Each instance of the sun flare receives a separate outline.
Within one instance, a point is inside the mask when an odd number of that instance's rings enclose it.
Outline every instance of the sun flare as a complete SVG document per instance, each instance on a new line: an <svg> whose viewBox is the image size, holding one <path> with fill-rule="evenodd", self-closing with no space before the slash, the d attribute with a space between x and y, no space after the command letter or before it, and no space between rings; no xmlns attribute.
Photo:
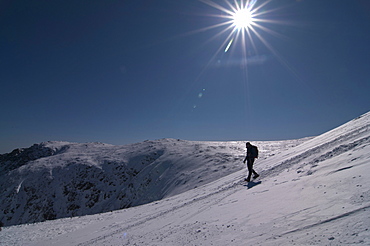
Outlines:
<svg viewBox="0 0 370 246"><path fill-rule="evenodd" d="M251 9L245 8L243 9L238 10L232 15L233 25L238 29L246 29L251 28L254 22L253 16L250 10Z"/></svg>
<svg viewBox="0 0 370 246"><path fill-rule="evenodd" d="M220 14L210 15L225 21L203 29L206 30L216 28L225 27L219 34L220 35L229 32L229 33L221 47L225 53L232 49L237 43L241 43L244 50L243 52L246 53L246 49L255 49L254 40L253 42L252 36L256 37L264 42L263 38L259 33L260 29L266 31L265 27L260 24L263 22L270 22L265 18L266 11L262 11L263 6L264 8L271 0L264 1L263 3L258 3L258 0L224 0L224 4L221 4L213 0L198 0L210 6L219 11Z"/></svg>
<svg viewBox="0 0 370 246"><path fill-rule="evenodd" d="M256 48L260 49L262 43L284 66L289 67L284 59L272 45L266 35L274 36L280 38L285 38L283 35L271 29L275 25L291 25L290 21L280 20L273 18L273 13L282 9L282 7L272 7L274 0L197 0L217 10L213 13L207 14L207 16L215 17L221 21L211 26L206 27L199 30L201 32L213 29L221 30L209 40L224 36L225 39L209 62L211 65L215 60L218 65L220 60L216 60L217 54L222 51L225 53L231 52L228 57L243 57L240 61L240 65L246 69L248 64L256 64L255 61L265 61L265 58L261 59L263 54Z"/></svg>

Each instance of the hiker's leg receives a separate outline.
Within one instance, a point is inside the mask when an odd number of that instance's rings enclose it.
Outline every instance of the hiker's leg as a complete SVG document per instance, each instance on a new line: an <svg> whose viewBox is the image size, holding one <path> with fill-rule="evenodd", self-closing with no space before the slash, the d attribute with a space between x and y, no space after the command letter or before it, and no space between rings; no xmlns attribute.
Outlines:
<svg viewBox="0 0 370 246"><path fill-rule="evenodd" d="M248 175L247 180L249 181L251 178L253 171L253 160L254 162L253 158L248 158L247 161Z"/></svg>
<svg viewBox="0 0 370 246"><path fill-rule="evenodd" d="M253 169L253 165L255 160L255 158L250 158L249 165L250 165L249 178L250 180L250 178L253 172L254 175L253 178L258 178L259 176L259 174Z"/></svg>
<svg viewBox="0 0 370 246"><path fill-rule="evenodd" d="M253 169L252 171L254 175L258 175L258 173Z"/></svg>

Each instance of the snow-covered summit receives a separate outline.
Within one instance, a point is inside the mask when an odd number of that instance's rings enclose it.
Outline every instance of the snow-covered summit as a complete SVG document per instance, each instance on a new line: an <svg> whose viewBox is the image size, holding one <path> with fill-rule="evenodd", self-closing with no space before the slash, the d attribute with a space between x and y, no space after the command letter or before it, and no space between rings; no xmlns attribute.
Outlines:
<svg viewBox="0 0 370 246"><path fill-rule="evenodd" d="M156 140L121 146L117 146L101 143L76 143L51 141L33 145L29 148L15 150L8 154L0 155L1 178L0 183L0 206L1 210L0 219L7 225L30 223L53 219L100 213L129 207L147 203L177 194L205 184L243 168L242 160L245 153L244 142L199 142L171 139ZM306 139L292 141L256 142L260 147L262 159L308 140Z"/></svg>
<svg viewBox="0 0 370 246"><path fill-rule="evenodd" d="M129 151L139 146L158 151L162 150L160 157L148 165L153 170L163 170L163 179L170 180L170 174L177 174L170 169L155 169L163 164L159 160L170 160L170 154L174 153L174 166L186 171L195 170L194 174L187 176L186 183L181 182L174 185L172 191L179 187L184 192L171 196L169 191L162 200L126 209L86 216L62 219L31 224L6 227L0 234L0 245L53 245L57 246L70 245L235 245L369 245L370 239L370 130L370 112L333 130L297 145L297 141L273 142L253 142L261 148L261 158L256 163L255 167L261 175L259 179L248 184L241 181L245 173L241 165L240 171L224 171L240 164L240 158L244 153L244 143L193 142L172 140L149 141L124 147L127 154L127 160L133 160L139 153ZM199 179L215 174L223 176L207 183ZM200 186L185 191L184 187L189 183ZM220 162L216 165L210 161L204 156L211 156ZM90 165L95 160L90 153ZM120 153L123 147L115 146ZM178 180L182 176L176 176L174 180ZM145 167L141 172L148 173ZM97 165L104 169L105 165ZM189 165L190 169L182 169ZM18 189L21 193L23 185ZM179 153L185 154L179 157Z"/></svg>

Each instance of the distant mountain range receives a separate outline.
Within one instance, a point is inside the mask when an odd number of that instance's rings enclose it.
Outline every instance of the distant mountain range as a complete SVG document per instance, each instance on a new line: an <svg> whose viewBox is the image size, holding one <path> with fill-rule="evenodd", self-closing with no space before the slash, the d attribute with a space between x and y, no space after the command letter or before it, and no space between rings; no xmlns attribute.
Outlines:
<svg viewBox="0 0 370 246"><path fill-rule="evenodd" d="M38 222L60 218L100 213L140 205L172 196L208 183L236 171L242 170L246 166L242 163L245 153L245 142L199 142L169 139L162 139L154 141L147 141L135 144L120 146L98 143L45 142L23 149L17 149L7 154L0 155L0 219L6 225L13 225ZM298 145L309 138L295 140L254 142L260 147L260 159L265 159L283 150Z"/></svg>
<svg viewBox="0 0 370 246"><path fill-rule="evenodd" d="M133 144L120 146L98 143L43 142L24 149L16 149L9 153L0 155L0 220L6 226L38 222L55 219L101 213L145 204L185 192L204 185L235 172L246 168L242 161L245 155L245 142L240 141L230 142L212 142L190 141L175 139L161 139ZM368 131L368 113L346 124L316 138L312 137L294 140L278 141L257 141L252 143L258 146L260 150L260 157L256 163L266 160L261 176L278 173L306 160L298 172L313 172L308 167L321 159L327 159L320 153L328 148L337 147L324 155L334 156L357 145L367 143L368 137L354 142L349 146L340 144L349 140L358 138ZM301 153L294 153L294 157L286 160L279 153L287 153L296 146L305 143L309 143L315 140L315 145L311 146ZM272 161L278 156L276 161Z"/></svg>

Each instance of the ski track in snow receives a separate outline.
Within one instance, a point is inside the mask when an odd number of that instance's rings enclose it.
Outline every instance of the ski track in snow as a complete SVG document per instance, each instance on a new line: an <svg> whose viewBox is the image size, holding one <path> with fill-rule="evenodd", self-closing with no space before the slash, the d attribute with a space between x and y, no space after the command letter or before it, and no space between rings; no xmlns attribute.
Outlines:
<svg viewBox="0 0 370 246"><path fill-rule="evenodd" d="M179 205L176 205L167 210L162 211L154 215L144 219L141 221L136 222L126 227L119 228L119 229L112 232L99 237L97 237L89 241L77 245L80 246L91 245L96 243L100 241L118 234L122 234L123 232L128 231L135 227L137 227L152 220L155 220L166 215L166 214L173 213L180 209L184 208L185 206L189 206L195 203L201 202L203 200L208 199L216 195L223 194L221 198L216 199L211 203L217 204L225 198L236 192L238 190L230 189L235 187L236 183L231 184L233 185L226 186L222 188L211 193L194 198ZM197 212L188 217L194 217L198 214L202 212L202 210L197 210Z"/></svg>
<svg viewBox="0 0 370 246"><path fill-rule="evenodd" d="M323 225L327 223L330 223L336 220L338 220L344 218L348 216L354 215L361 212L365 211L370 208L370 205L367 205L367 206L359 208L349 212L330 218L320 222L308 225L301 228L299 228L289 231L277 236L278 237L284 236L290 234L297 232L305 231L311 229L311 228Z"/></svg>

